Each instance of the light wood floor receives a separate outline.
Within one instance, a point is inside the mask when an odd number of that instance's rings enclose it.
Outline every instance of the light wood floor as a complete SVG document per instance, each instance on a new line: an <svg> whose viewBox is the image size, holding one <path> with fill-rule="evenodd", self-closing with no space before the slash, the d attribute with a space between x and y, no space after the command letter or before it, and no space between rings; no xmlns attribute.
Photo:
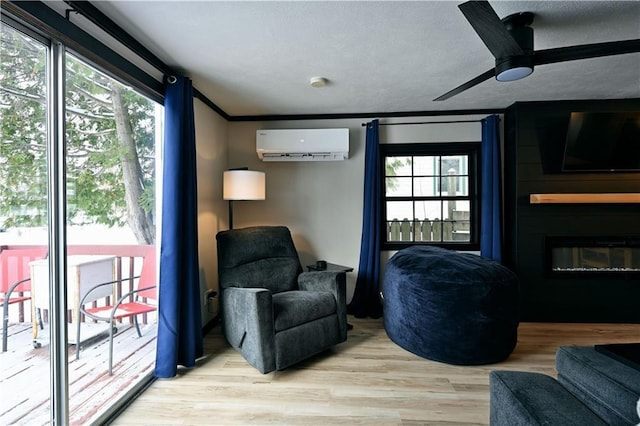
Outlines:
<svg viewBox="0 0 640 426"><path fill-rule="evenodd" d="M494 365L471 367L452 366L423 359L397 346L386 336L381 320L348 319L355 327L349 332L348 341L293 368L264 375L251 367L227 345L217 328L205 337L205 357L195 369L182 371L176 378L156 381L113 423L117 425L188 424L193 425L225 425L234 424L337 425L488 425L489 396L488 372L495 369L536 371L555 376L555 352L558 346L640 341L640 325L608 324L570 324L524 323L520 325L518 344L515 351L507 361Z"/></svg>

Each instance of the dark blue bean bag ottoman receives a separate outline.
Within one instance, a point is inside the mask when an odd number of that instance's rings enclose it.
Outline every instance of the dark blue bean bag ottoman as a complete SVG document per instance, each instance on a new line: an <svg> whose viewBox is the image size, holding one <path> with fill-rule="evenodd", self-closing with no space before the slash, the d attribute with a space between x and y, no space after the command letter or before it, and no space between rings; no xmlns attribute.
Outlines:
<svg viewBox="0 0 640 426"><path fill-rule="evenodd" d="M511 354L517 342L518 314L517 278L513 272L498 263L473 254L463 253L430 246L415 246L398 251L388 262L385 271L383 286L384 327L390 339L403 348L425 358L450 364L463 365L477 365L494 363L504 360Z"/></svg>

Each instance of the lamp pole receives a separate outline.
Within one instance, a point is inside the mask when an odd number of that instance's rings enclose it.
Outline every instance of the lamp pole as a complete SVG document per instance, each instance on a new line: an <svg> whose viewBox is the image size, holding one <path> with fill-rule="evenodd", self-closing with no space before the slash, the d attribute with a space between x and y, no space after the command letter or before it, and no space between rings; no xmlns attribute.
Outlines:
<svg viewBox="0 0 640 426"><path fill-rule="evenodd" d="M233 200L229 200L229 208L228 206L229 212L229 229L233 229Z"/></svg>

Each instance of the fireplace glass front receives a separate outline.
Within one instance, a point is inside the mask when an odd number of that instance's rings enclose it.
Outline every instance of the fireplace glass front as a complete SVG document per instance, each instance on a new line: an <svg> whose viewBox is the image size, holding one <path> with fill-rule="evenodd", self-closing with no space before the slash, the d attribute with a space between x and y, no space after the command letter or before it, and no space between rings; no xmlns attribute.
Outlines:
<svg viewBox="0 0 640 426"><path fill-rule="evenodd" d="M547 237L547 246L548 262L551 274L585 275L602 276L602 274L613 277L626 278L630 275L640 274L640 238L623 238L617 237L613 238L599 237L580 238L570 237Z"/></svg>

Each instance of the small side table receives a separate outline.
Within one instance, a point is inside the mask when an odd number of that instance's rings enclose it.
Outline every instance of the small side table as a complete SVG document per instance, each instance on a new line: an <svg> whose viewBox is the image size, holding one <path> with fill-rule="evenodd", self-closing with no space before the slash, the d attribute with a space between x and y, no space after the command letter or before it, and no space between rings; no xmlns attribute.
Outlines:
<svg viewBox="0 0 640 426"><path fill-rule="evenodd" d="M353 267L345 266L326 262L326 267L321 268L316 264L311 265L307 265L308 272L318 271L322 271L345 272L351 272L355 269ZM347 323L347 330L352 330L354 325Z"/></svg>
<svg viewBox="0 0 640 426"><path fill-rule="evenodd" d="M312 265L307 265L307 268L309 272L314 271L322 271L345 272L351 272L355 269L353 267L345 266L331 263L327 263L325 268L319 268L316 263Z"/></svg>

